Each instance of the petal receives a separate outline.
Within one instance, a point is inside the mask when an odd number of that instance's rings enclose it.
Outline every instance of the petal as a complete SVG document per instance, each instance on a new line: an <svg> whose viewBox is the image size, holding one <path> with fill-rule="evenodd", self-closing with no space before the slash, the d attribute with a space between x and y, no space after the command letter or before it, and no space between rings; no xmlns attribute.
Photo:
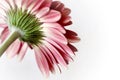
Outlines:
<svg viewBox="0 0 120 80"><path fill-rule="evenodd" d="M57 22L61 17L61 16L60 12L53 10L51 10L47 15L43 16L40 20L42 22Z"/></svg>
<svg viewBox="0 0 120 80"><path fill-rule="evenodd" d="M25 54L27 51L28 46L27 43L21 43L21 46L19 47L21 47L19 51L18 52L18 58L20 61L24 58Z"/></svg>
<svg viewBox="0 0 120 80"><path fill-rule="evenodd" d="M64 44L58 43L68 54L69 52L69 55L73 56L73 54L75 54L68 46Z"/></svg>
<svg viewBox="0 0 120 80"><path fill-rule="evenodd" d="M66 45L68 44L64 44L53 39L50 39L56 43L65 51L70 55L73 56L74 52Z"/></svg>
<svg viewBox="0 0 120 80"><path fill-rule="evenodd" d="M59 11L63 11L64 9L64 4L59 1L53 1L51 7L51 9L54 9Z"/></svg>
<svg viewBox="0 0 120 80"><path fill-rule="evenodd" d="M66 34L69 35L78 36L76 32L75 34L75 32L70 30L66 30Z"/></svg>
<svg viewBox="0 0 120 80"><path fill-rule="evenodd" d="M43 53L40 49L41 48L35 47L37 48L34 48L36 59L38 65L41 71L41 72L47 76L49 75L49 68L48 63L46 59L46 58Z"/></svg>
<svg viewBox="0 0 120 80"><path fill-rule="evenodd" d="M65 60L67 57L68 60L72 60L72 58L69 54L68 52L67 54L67 51L63 49L60 45L50 39L46 38L45 40L51 44L51 45L55 46L60 53L60 55L61 53L64 58L65 56ZM67 46L67 45L66 44L66 46Z"/></svg>
<svg viewBox="0 0 120 80"><path fill-rule="evenodd" d="M55 64L57 64L57 62L53 55L52 54L49 49L46 45L43 45L44 50L45 50L50 58L52 63Z"/></svg>
<svg viewBox="0 0 120 80"><path fill-rule="evenodd" d="M58 1L53 1L51 5L52 10L53 9L57 9L57 5L58 7L61 3Z"/></svg>
<svg viewBox="0 0 120 80"><path fill-rule="evenodd" d="M62 12L63 15L69 15L71 12L72 11L68 8L65 8Z"/></svg>
<svg viewBox="0 0 120 80"><path fill-rule="evenodd" d="M39 19L40 18L45 15L49 12L49 7L45 7L41 9L36 15Z"/></svg>
<svg viewBox="0 0 120 80"><path fill-rule="evenodd" d="M5 24L0 24L0 28L6 28L8 26Z"/></svg>
<svg viewBox="0 0 120 80"><path fill-rule="evenodd" d="M79 42L80 40L80 38L76 36L67 36L68 42L73 43Z"/></svg>
<svg viewBox="0 0 120 80"><path fill-rule="evenodd" d="M45 75L44 70L44 66L40 58L41 58L38 51L35 49L34 48L35 53L36 61L39 68L43 75L44 73Z"/></svg>
<svg viewBox="0 0 120 80"><path fill-rule="evenodd" d="M45 45L47 45L47 47L51 52L54 57L55 57L59 64L63 65L63 66L67 67L67 65L61 54L58 52L56 48L47 42L45 42Z"/></svg>
<svg viewBox="0 0 120 80"><path fill-rule="evenodd" d="M47 37L61 43L66 44L67 44L68 41L67 40L63 34L57 30L53 28L45 28L47 29L43 28L45 29L43 30L46 37Z"/></svg>
<svg viewBox="0 0 120 80"><path fill-rule="evenodd" d="M70 22L71 21L71 17L69 16L68 16L64 18L63 23L66 24Z"/></svg>
<svg viewBox="0 0 120 80"><path fill-rule="evenodd" d="M6 39L9 34L9 31L7 26L2 32L0 36L0 43L1 43Z"/></svg>
<svg viewBox="0 0 120 80"><path fill-rule="evenodd" d="M30 6L34 1L35 0L25 0L27 1L23 3L26 5L26 8L29 8Z"/></svg>
<svg viewBox="0 0 120 80"><path fill-rule="evenodd" d="M43 23L41 26L49 28L53 28L58 30L59 31L64 34L67 32L65 30L60 24L56 23Z"/></svg>
<svg viewBox="0 0 120 80"><path fill-rule="evenodd" d="M45 0L36 0L32 9L32 12L37 11L40 11L42 9L39 10L39 9L41 5L41 3L42 5Z"/></svg>
<svg viewBox="0 0 120 80"><path fill-rule="evenodd" d="M69 42L72 43L79 42L81 40L79 39L81 38L77 37L77 33L74 32L70 30L66 30L66 34L65 35Z"/></svg>
<svg viewBox="0 0 120 80"><path fill-rule="evenodd" d="M7 4L8 4L11 9L12 7L12 6L10 2L10 0L5 0Z"/></svg>
<svg viewBox="0 0 120 80"><path fill-rule="evenodd" d="M52 0L44 0L43 5L42 3L41 8L46 7L50 7L52 2Z"/></svg>
<svg viewBox="0 0 120 80"><path fill-rule="evenodd" d="M78 51L72 44L68 44L68 45L73 52L77 52Z"/></svg>
<svg viewBox="0 0 120 80"><path fill-rule="evenodd" d="M54 63L46 50L43 46L39 46L41 47L41 50L45 56L49 66L49 69L52 73L54 70Z"/></svg>
<svg viewBox="0 0 120 80"><path fill-rule="evenodd" d="M13 42L9 47L6 52L9 58L11 58L18 54L18 52L20 48L20 43L22 43L18 40L17 40Z"/></svg>

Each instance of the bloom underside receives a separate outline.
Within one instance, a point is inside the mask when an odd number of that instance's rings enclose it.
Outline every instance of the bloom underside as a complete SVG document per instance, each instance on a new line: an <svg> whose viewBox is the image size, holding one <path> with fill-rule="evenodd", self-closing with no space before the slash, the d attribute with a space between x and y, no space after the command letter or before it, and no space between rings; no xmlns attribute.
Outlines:
<svg viewBox="0 0 120 80"><path fill-rule="evenodd" d="M41 43L42 38L43 36L43 32L41 30L42 27L41 26L42 22L41 24L38 18L36 18L36 16L32 14L33 13L26 11L28 10L22 10L22 7L21 9L17 8L13 9L12 9L7 12L7 20L9 21L7 21L9 25L8 27L11 29L13 29L11 27L15 28L19 30L21 35L20 40L21 40L28 43L28 44L33 45L39 45L37 44Z"/></svg>
<svg viewBox="0 0 120 80"><path fill-rule="evenodd" d="M38 66L42 73L48 76L49 75L49 71L54 72L55 70L55 66L57 66L61 72L60 68L61 66L65 66L66 67L69 62L73 60L72 56L74 55L77 50L71 43L78 42L80 39L76 33L72 31L65 28L67 26L71 25L72 23L70 15L69 15L71 11L70 9L65 7L64 4L58 1L46 0L19 0L20 1L20 5L18 5L18 0L9 0L5 0L5 4L6 2L9 6L9 8L5 10L5 9L1 8L5 11L5 16L3 16L5 19L5 24L0 24L1 25L0 28L3 28L0 39L0 53L1 55L5 52L12 57L13 57L16 55L18 55L21 61L25 55L28 48L34 50L35 54L36 61L38 65Z"/></svg>

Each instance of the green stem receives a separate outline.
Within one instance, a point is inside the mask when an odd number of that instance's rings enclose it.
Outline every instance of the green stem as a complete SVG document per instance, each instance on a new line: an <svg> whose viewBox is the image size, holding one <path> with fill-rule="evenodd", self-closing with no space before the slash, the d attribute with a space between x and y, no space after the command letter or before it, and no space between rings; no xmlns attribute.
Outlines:
<svg viewBox="0 0 120 80"><path fill-rule="evenodd" d="M0 56L2 56L2 55L11 44L19 37L20 37L20 33L17 31L13 31L15 32L11 32L9 36L7 38L2 44L1 46L0 44Z"/></svg>

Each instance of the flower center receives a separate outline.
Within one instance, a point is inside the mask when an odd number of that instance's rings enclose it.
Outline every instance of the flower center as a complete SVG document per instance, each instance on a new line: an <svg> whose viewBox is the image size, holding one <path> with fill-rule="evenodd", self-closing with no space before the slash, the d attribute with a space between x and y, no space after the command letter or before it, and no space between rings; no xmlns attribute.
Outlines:
<svg viewBox="0 0 120 80"><path fill-rule="evenodd" d="M21 9L17 8L13 9L8 10L7 15L7 23L9 24L9 28L11 31L14 27L15 30L18 30L21 35L20 40L21 40L28 43L28 44L33 45L37 45L42 42L40 41L42 40L44 36L42 30L41 24L43 24L38 20L40 19L36 18L36 16L30 12L29 12L26 10L22 10L22 7Z"/></svg>

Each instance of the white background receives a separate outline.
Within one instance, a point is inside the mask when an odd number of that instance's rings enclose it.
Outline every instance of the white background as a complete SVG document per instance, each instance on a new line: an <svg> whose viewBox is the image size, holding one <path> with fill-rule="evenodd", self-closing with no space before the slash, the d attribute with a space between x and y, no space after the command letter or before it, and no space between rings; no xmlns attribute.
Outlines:
<svg viewBox="0 0 120 80"><path fill-rule="evenodd" d="M29 50L25 57L23 61L21 62L18 61L17 58L9 59L4 54L0 59L0 80L120 80L120 1L118 0L60 0L73 10L71 15L73 19L74 23L70 28L77 32L81 39L81 41L77 44L76 45L79 51L76 56L74 62L70 64L68 69L63 71L62 74L51 75L50 77L46 79L46 78L42 76L36 64L35 57L34 59L34 54L33 52Z"/></svg>

